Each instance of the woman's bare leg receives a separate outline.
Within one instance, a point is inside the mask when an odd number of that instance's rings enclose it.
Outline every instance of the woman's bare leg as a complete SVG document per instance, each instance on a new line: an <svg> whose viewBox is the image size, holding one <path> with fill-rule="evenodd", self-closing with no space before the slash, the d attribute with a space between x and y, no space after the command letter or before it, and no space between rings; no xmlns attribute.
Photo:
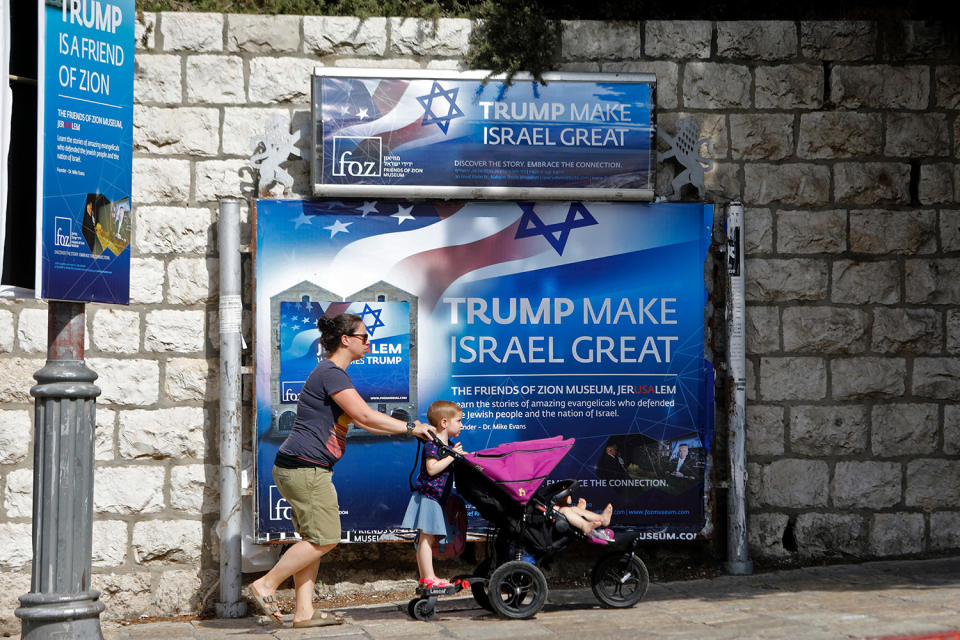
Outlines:
<svg viewBox="0 0 960 640"><path fill-rule="evenodd" d="M300 572L313 567L312 580L315 578L320 559L336 545L318 545L305 540L301 540L290 547L268 573L251 583L251 590L257 595L262 596L274 594L281 584L291 576L296 576ZM298 590L297 595L297 607L299 611L301 604L301 598ZM312 612L312 586L308 606Z"/></svg>

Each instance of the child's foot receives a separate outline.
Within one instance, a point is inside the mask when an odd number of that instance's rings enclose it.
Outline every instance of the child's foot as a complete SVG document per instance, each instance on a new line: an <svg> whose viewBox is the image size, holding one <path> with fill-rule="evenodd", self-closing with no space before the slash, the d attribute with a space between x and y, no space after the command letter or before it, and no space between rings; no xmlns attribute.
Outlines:
<svg viewBox="0 0 960 640"><path fill-rule="evenodd" d="M608 526L610 523L613 510L612 504L608 504L601 513L602 523L604 527Z"/></svg>
<svg viewBox="0 0 960 640"><path fill-rule="evenodd" d="M577 503L577 507L581 509L587 509L587 503L584 498L579 498Z"/></svg>
<svg viewBox="0 0 960 640"><path fill-rule="evenodd" d="M446 580L434 577L435 578L423 579L419 579L419 585L423 588L440 588L452 586L450 582Z"/></svg>

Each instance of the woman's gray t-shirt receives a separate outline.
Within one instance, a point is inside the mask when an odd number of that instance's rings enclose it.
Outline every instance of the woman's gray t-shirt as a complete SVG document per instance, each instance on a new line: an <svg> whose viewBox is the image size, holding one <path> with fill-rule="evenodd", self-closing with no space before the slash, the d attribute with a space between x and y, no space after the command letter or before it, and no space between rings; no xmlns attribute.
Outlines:
<svg viewBox="0 0 960 640"><path fill-rule="evenodd" d="M279 453L330 468L344 455L349 419L330 395L354 386L346 372L325 358L318 365L309 376L300 393L296 418L291 432L280 446Z"/></svg>

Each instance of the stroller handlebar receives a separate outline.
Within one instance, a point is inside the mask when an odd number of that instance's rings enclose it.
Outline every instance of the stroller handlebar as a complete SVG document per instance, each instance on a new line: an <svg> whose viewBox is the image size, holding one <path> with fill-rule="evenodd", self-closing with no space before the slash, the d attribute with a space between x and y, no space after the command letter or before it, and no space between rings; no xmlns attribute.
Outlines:
<svg viewBox="0 0 960 640"><path fill-rule="evenodd" d="M575 479L570 479L557 482L547 488L544 493L544 500L551 505L561 504L569 496L578 489L580 483Z"/></svg>

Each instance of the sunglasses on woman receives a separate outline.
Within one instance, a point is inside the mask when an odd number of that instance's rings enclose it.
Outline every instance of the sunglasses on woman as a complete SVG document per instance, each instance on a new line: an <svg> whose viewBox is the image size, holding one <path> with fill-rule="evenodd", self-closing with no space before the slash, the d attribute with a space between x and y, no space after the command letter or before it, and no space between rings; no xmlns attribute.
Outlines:
<svg viewBox="0 0 960 640"><path fill-rule="evenodd" d="M360 338L363 344L367 344L369 341L369 334L365 333L361 334L352 333L346 334L347 336Z"/></svg>

